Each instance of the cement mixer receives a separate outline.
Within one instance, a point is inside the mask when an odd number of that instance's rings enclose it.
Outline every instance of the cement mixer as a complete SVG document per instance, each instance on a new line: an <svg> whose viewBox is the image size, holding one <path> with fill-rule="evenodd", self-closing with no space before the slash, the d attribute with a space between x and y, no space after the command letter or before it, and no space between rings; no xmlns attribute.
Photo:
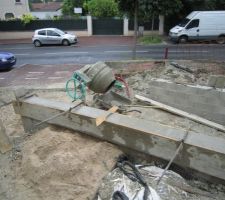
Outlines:
<svg viewBox="0 0 225 200"><path fill-rule="evenodd" d="M112 87L120 85L125 85L125 86L127 93L128 97L129 95L129 90L127 85L125 81L120 77L115 76L111 68L103 62L98 62L92 65L87 65L82 68L79 70L75 71L71 79L67 81L66 86L66 91L69 97L71 97L74 101L78 99L84 100L86 96L86 88L88 88L94 92L98 94L103 94L109 92ZM118 95L115 96L118 98Z"/></svg>

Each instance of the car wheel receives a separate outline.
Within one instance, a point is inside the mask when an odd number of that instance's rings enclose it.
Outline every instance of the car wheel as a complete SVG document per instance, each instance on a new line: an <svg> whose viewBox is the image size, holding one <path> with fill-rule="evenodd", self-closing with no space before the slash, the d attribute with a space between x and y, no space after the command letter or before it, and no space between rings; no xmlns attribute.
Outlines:
<svg viewBox="0 0 225 200"><path fill-rule="evenodd" d="M41 42L39 40L35 40L34 43L35 48L36 47L40 47L41 46Z"/></svg>
<svg viewBox="0 0 225 200"><path fill-rule="evenodd" d="M225 42L225 36L219 36L217 39L217 43L220 44L224 44Z"/></svg>
<svg viewBox="0 0 225 200"><path fill-rule="evenodd" d="M187 43L188 41L188 37L186 36L180 36L179 41L179 43Z"/></svg>
<svg viewBox="0 0 225 200"><path fill-rule="evenodd" d="M64 39L62 42L63 45L65 46L69 46L70 44L68 40Z"/></svg>

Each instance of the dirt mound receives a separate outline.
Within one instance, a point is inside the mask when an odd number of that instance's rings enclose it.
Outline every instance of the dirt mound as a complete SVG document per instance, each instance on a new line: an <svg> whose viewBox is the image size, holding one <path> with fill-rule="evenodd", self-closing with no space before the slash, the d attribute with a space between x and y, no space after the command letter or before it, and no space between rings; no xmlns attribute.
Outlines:
<svg viewBox="0 0 225 200"><path fill-rule="evenodd" d="M118 156L122 153L118 148L106 142L101 142L90 137L71 132L65 129L50 127L38 132L26 141L22 149L22 158L20 168L18 171L19 176L17 180L23 181L23 185L29 188L30 194L16 199L27 199L28 195L34 199L41 199L50 200L54 199L71 200L75 199L78 200L93 199L101 180L113 167ZM24 192L19 190L24 188L19 187L18 194L23 194Z"/></svg>

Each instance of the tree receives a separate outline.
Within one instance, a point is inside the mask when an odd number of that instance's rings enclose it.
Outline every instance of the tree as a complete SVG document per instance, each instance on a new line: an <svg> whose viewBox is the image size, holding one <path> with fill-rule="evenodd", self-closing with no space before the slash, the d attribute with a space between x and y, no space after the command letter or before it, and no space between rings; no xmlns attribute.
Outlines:
<svg viewBox="0 0 225 200"><path fill-rule="evenodd" d="M74 7L82 7L84 2L84 0L63 0L63 4L62 11L63 15L67 15L72 16L74 15Z"/></svg>
<svg viewBox="0 0 225 200"><path fill-rule="evenodd" d="M182 0L185 10L187 8L189 12L195 10L224 10L225 8L225 1L223 0Z"/></svg>
<svg viewBox="0 0 225 200"><path fill-rule="evenodd" d="M154 15L166 15L164 16L174 13L179 12L182 7L182 3L181 0L138 0L138 5L139 19L141 19L148 18L148 19ZM123 12L125 14L129 16L133 17L134 13L135 4L135 0L118 0L119 10Z"/></svg>
<svg viewBox="0 0 225 200"><path fill-rule="evenodd" d="M119 14L118 5L114 0L90 0L87 4L88 11L92 16L99 17L113 17L118 15Z"/></svg>
<svg viewBox="0 0 225 200"><path fill-rule="evenodd" d="M137 32L137 24L138 19L144 20L152 18L153 16L164 15L168 15L172 13L177 12L181 9L182 5L182 4L181 0L118 0L119 10L122 12L126 15L132 17L134 17L134 40L133 55L133 59L137 58L136 57L136 52Z"/></svg>

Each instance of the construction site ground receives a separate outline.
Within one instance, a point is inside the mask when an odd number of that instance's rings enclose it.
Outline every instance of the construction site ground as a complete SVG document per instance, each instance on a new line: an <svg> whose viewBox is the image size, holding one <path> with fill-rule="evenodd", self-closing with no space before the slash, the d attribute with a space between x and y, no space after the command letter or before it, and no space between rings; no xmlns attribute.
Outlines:
<svg viewBox="0 0 225 200"><path fill-rule="evenodd" d="M110 173L115 166L117 158L125 152L129 154L131 151L98 139L60 127L50 126L33 134L28 134L24 132L20 116L15 114L12 104L3 106L2 102L6 103L15 100L13 90L20 88L34 89L35 94L42 97L67 102L71 102L64 90L65 80L55 80L50 83L44 82L35 82L31 84L0 88L0 97L2 101L0 103L0 117L13 144L12 151L0 155L0 199L5 200L37 200L41 199L50 200L75 200L95 199L98 189L102 182L103 177ZM121 74L126 80L130 88L132 94L136 94L146 95L149 86L149 82L152 78L163 79L183 84L206 85L210 75L225 75L225 63L220 62L216 63L212 63L201 61L177 61L177 63L187 66L195 72L191 74L175 68L166 61L146 61L144 62L120 62L108 63L114 70L115 74ZM138 108L142 113L132 112L128 114L131 115L175 127L186 128L190 125L193 131L225 138L225 133L181 117L153 108ZM218 199L225 199L225 185L215 182L208 182L190 173L186 176L188 184L193 187L208 192ZM140 154L132 152L130 154L134 161L140 164L145 164L149 163L161 167L165 167L165 163ZM196 199L214 199L200 195L196 195ZM90 95L87 102L91 104L92 95ZM185 199L194 199L188 195ZM69 74L64 78L69 78Z"/></svg>

